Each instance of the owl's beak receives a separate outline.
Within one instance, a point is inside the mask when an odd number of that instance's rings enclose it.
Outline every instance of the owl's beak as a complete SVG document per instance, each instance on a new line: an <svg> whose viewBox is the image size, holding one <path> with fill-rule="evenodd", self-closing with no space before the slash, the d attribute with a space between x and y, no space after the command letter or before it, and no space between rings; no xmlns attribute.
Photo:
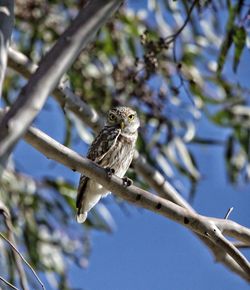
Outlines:
<svg viewBox="0 0 250 290"><path fill-rule="evenodd" d="M124 121L121 121L120 124L120 128L123 130L125 126L125 125Z"/></svg>

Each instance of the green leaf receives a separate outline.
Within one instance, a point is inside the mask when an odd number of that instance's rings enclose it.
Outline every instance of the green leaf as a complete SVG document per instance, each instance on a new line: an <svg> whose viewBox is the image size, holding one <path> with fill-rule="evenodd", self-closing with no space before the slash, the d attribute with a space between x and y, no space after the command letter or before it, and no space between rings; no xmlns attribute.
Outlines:
<svg viewBox="0 0 250 290"><path fill-rule="evenodd" d="M232 117L232 113L230 111L222 110L218 112L211 117L211 120L218 125L223 126L229 126L231 125Z"/></svg>
<svg viewBox="0 0 250 290"><path fill-rule="evenodd" d="M233 62L233 70L236 74L237 69L240 59L242 53L246 42L246 32L244 28L245 27L235 27L235 32L233 36L233 41L235 45L234 59Z"/></svg>
<svg viewBox="0 0 250 290"><path fill-rule="evenodd" d="M235 135L238 139L242 149L246 155L249 155L249 147L250 137L250 133L249 129L242 128L241 126L237 126L235 129Z"/></svg>
<svg viewBox="0 0 250 290"><path fill-rule="evenodd" d="M229 8L229 15L228 20L226 26L226 35L222 43L219 55L217 62L218 63L217 74L220 74L223 68L224 64L226 60L227 55L232 44L235 31L235 25L234 27L235 20L237 16L240 12L242 8L242 4L243 4L242 0L239 1L238 0L234 6L233 7L230 3Z"/></svg>
<svg viewBox="0 0 250 290"><path fill-rule="evenodd" d="M233 26L226 35L226 36L223 41L222 44L219 55L217 62L218 66L217 70L217 74L220 74L224 66L226 59L228 53L231 46L233 42L233 38L234 32Z"/></svg>

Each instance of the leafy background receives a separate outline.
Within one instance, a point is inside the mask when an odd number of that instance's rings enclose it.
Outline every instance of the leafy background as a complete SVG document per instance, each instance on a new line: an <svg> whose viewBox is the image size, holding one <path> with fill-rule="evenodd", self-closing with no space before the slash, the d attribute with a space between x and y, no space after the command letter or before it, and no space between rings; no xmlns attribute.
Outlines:
<svg viewBox="0 0 250 290"><path fill-rule="evenodd" d="M103 116L112 105L123 104L134 106L139 113L142 124L137 148L200 213L221 218L232 205L236 208L232 218L249 227L249 196L250 160L249 57L249 14L250 4L246 1L126 1L112 20L100 30L94 42L81 54L67 75L73 90L83 101L97 110ZM0 187L0 198L10 209L19 248L45 281L49 289L161 289L165 288L182 289L208 289L212 287L232 289L239 287L246 290L246 284L223 268L214 264L209 253L190 233L178 226L148 212L133 208L115 197L106 198L92 213L84 226L75 223L75 194L79 175L46 158L21 141L15 150ZM85 1L65 1L17 0L15 10L16 19L12 45L37 63L69 24ZM93 138L93 131L72 115L61 108L51 96L34 124L62 143L84 155ZM26 80L9 68L4 84L3 105L12 103ZM1 241L1 274L14 283L17 279L10 248ZM148 189L147 185L133 169L129 173L137 185ZM34 288L38 287L30 272L28 277Z"/></svg>

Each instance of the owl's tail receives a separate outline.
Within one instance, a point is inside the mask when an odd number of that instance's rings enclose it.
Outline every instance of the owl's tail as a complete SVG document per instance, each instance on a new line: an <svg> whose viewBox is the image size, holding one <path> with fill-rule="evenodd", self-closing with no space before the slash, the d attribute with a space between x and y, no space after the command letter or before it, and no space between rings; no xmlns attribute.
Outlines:
<svg viewBox="0 0 250 290"><path fill-rule="evenodd" d="M77 213L76 218L77 222L80 223L84 223L87 218L87 214L89 213L82 211L81 212L81 208Z"/></svg>
<svg viewBox="0 0 250 290"><path fill-rule="evenodd" d="M99 201L102 196L102 195L98 193L98 194L87 192L85 192L81 200L81 203L78 208L77 213L76 219L78 223L84 223L87 218L88 213Z"/></svg>

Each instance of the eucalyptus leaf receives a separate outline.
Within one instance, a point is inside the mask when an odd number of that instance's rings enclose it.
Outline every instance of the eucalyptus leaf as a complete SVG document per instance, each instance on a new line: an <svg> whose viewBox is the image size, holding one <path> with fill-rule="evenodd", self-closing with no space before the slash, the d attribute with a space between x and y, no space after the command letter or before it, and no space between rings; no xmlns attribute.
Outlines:
<svg viewBox="0 0 250 290"><path fill-rule="evenodd" d="M189 152L186 145L182 140L181 138L177 137L175 138L174 139L174 143L180 159L183 164L192 177L196 180L200 179L200 174L198 170L195 166L193 162Z"/></svg>
<svg viewBox="0 0 250 290"><path fill-rule="evenodd" d="M241 55L245 46L246 42L246 37L247 35L244 27L240 26L242 27L235 27L234 31L233 40L233 41L235 45L234 57L233 64L233 69L235 73L236 73L239 63Z"/></svg>

